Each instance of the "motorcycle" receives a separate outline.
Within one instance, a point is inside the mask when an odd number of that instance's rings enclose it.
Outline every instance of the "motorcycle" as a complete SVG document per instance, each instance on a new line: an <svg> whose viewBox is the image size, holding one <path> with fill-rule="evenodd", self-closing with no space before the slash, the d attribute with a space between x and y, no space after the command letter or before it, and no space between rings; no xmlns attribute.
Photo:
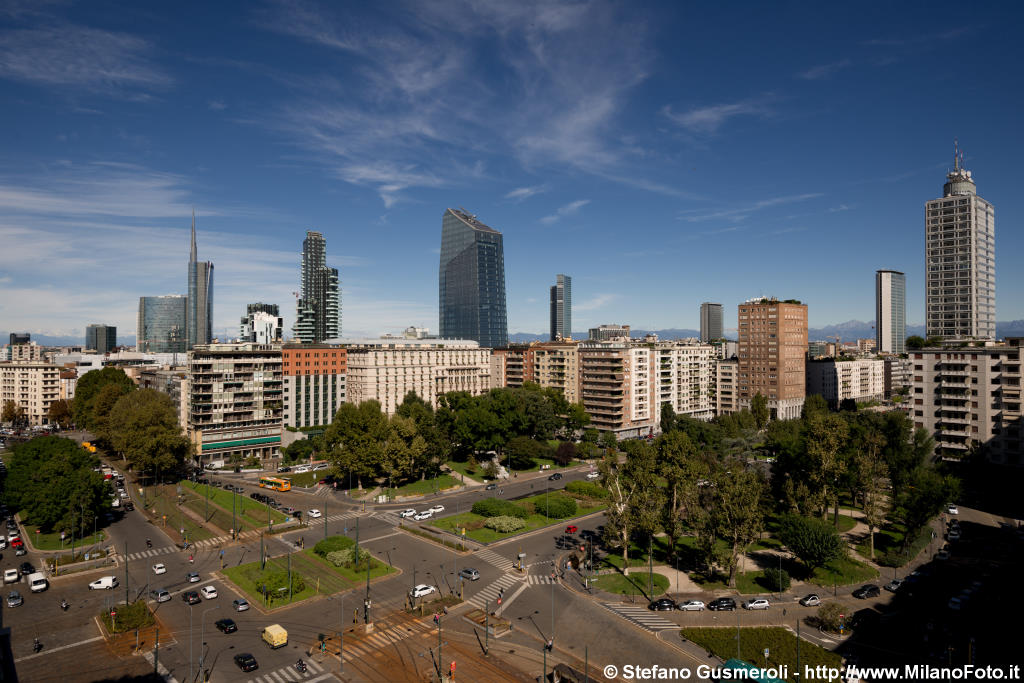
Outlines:
<svg viewBox="0 0 1024 683"><path fill-rule="evenodd" d="M33 644L33 652L37 653L41 651L43 646L42 645L38 639L39 638L35 638Z"/></svg>
<svg viewBox="0 0 1024 683"><path fill-rule="evenodd" d="M306 673L307 669L307 666L304 661L300 659L295 663L294 667L298 672L302 673Z"/></svg>
<svg viewBox="0 0 1024 683"><path fill-rule="evenodd" d="M146 541L147 548L152 548L152 542L151 540L147 538Z"/></svg>
<svg viewBox="0 0 1024 683"><path fill-rule="evenodd" d="M69 603L65 600L61 600L61 607L63 611L67 611L69 607Z"/></svg>

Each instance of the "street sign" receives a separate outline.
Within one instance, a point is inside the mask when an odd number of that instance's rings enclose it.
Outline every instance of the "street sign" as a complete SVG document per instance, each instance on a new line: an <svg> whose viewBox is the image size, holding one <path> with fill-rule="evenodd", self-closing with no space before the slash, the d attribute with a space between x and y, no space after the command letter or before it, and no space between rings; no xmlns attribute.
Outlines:
<svg viewBox="0 0 1024 683"><path fill-rule="evenodd" d="M769 656L769 648L766 647L763 652L764 657L767 659Z"/></svg>

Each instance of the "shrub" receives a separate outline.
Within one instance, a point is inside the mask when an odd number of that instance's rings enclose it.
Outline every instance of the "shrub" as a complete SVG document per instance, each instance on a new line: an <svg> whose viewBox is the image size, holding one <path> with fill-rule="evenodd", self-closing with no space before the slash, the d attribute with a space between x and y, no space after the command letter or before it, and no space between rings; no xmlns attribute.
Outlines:
<svg viewBox="0 0 1024 683"><path fill-rule="evenodd" d="M795 555L803 562L811 572L818 567L823 566L832 560L845 556L847 546L832 524L824 520L794 515L789 515L781 520L779 538L788 548Z"/></svg>
<svg viewBox="0 0 1024 683"><path fill-rule="evenodd" d="M786 591L790 588L791 582L790 577L787 571L783 569L771 568L764 570L765 585L773 592L781 592Z"/></svg>
<svg viewBox="0 0 1024 683"><path fill-rule="evenodd" d="M577 450L575 445L571 442L561 442L555 451L553 458L557 464L564 467L577 457Z"/></svg>
<svg viewBox="0 0 1024 683"><path fill-rule="evenodd" d="M590 481L574 481L569 483L565 486L565 490L570 493L596 499L604 499L608 498L610 494L608 490L599 485L598 483Z"/></svg>
<svg viewBox="0 0 1024 683"><path fill-rule="evenodd" d="M496 516L490 518L485 522L484 526L499 532L506 533L516 531L525 528L526 524L524 520L517 517L507 516Z"/></svg>
<svg viewBox="0 0 1024 683"><path fill-rule="evenodd" d="M283 570L268 573L263 576L257 588L259 592L264 593L272 599L283 596L287 596L288 582L288 572ZM291 587L292 593L298 593L305 589L305 584L304 579L300 573L293 571L291 573Z"/></svg>
<svg viewBox="0 0 1024 683"><path fill-rule="evenodd" d="M577 505L574 499L568 497L563 495L549 495L547 501L542 498L536 499L534 505L536 513L543 515L551 519L558 519L570 517L577 513Z"/></svg>
<svg viewBox="0 0 1024 683"><path fill-rule="evenodd" d="M357 558L355 546L344 549L330 552L326 556L326 560L335 566L340 567L351 567L362 563L365 567L365 563L371 556L369 552L361 548L358 551L358 556Z"/></svg>
<svg viewBox="0 0 1024 683"><path fill-rule="evenodd" d="M129 605L117 605L115 609L117 616L111 620L109 609L104 609L100 616L108 630L114 633L121 633L139 628L143 628L154 624L155 620L145 600L139 600Z"/></svg>
<svg viewBox="0 0 1024 683"><path fill-rule="evenodd" d="M487 498L474 503L471 510L473 513L486 517L509 516L525 519L528 515L527 511L521 507L511 502L495 498Z"/></svg>
<svg viewBox="0 0 1024 683"><path fill-rule="evenodd" d="M834 632L839 632L840 628L841 616L847 614L849 610L846 606L836 602L827 602L819 608L817 616L819 624L824 630Z"/></svg>
<svg viewBox="0 0 1024 683"><path fill-rule="evenodd" d="M346 536L331 536L316 543L313 549L314 553L324 558L330 553L344 550L354 545L354 541Z"/></svg>

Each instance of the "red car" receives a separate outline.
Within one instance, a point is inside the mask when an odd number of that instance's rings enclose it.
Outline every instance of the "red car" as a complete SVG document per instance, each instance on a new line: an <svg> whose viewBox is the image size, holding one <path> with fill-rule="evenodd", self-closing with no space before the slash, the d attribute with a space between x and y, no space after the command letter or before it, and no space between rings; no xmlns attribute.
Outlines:
<svg viewBox="0 0 1024 683"><path fill-rule="evenodd" d="M578 532L578 527L574 525L571 525L566 527L565 533L570 534L574 534Z"/></svg>
<svg viewBox="0 0 1024 683"><path fill-rule="evenodd" d="M11 547L14 548L18 548L23 546L24 544L21 538L14 538L10 543Z"/></svg>

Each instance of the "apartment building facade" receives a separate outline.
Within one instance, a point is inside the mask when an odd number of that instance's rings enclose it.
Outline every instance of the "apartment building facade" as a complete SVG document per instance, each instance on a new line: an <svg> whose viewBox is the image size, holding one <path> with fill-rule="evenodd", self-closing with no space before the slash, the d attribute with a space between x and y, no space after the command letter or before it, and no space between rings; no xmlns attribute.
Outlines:
<svg viewBox="0 0 1024 683"><path fill-rule="evenodd" d="M837 408L845 399L863 402L885 398L885 361L872 359L842 360L829 360L808 361L806 368L807 394L821 395L832 408Z"/></svg>
<svg viewBox="0 0 1024 683"><path fill-rule="evenodd" d="M279 345L239 343L198 345L189 352L187 387L187 432L200 462L239 462L253 457L263 460L279 456L283 420L283 386L282 351Z"/></svg>
<svg viewBox="0 0 1024 683"><path fill-rule="evenodd" d="M748 301L738 306L738 388L740 409L750 409L752 400L758 393L766 397L772 418L793 420L801 415L806 392L805 363L808 347L807 306L795 300L780 301L775 299L757 298Z"/></svg>
<svg viewBox="0 0 1024 683"><path fill-rule="evenodd" d="M714 417L716 408L715 399L716 380L715 371L715 346L684 341L666 341L656 343L652 348L657 377L657 418L660 426L660 406L669 404L677 415L687 415L696 419L709 420Z"/></svg>
<svg viewBox="0 0 1024 683"><path fill-rule="evenodd" d="M891 399L894 395L908 393L912 383L912 371L913 363L911 359L898 357L886 357L884 361L884 395L885 399Z"/></svg>
<svg viewBox="0 0 1024 683"><path fill-rule="evenodd" d="M915 426L924 427L936 440L936 454L942 457L959 458L977 449L993 462L1019 466L1024 464L1024 424L1021 407L1021 355L1024 350L1024 338L1007 338L1005 343L953 348L932 348L916 350L910 353L913 374L911 400L912 416Z"/></svg>
<svg viewBox="0 0 1024 683"><path fill-rule="evenodd" d="M715 364L715 415L726 415L735 413L739 411L738 392L737 381L739 364L736 358L718 360Z"/></svg>
<svg viewBox="0 0 1024 683"><path fill-rule="evenodd" d="M49 408L52 403L61 398L60 367L49 363L27 360L0 363L0 406L12 401L21 408L29 425L34 426L41 426L49 423ZM17 346L28 346L24 344Z"/></svg>
<svg viewBox="0 0 1024 683"><path fill-rule="evenodd" d="M647 345L636 345L624 340L612 341L600 341L590 340L579 344L580 386L581 398L584 408L591 415L591 426L601 431L610 431L620 438L644 436L655 431L659 414L655 390L656 384L653 374L653 354Z"/></svg>
<svg viewBox="0 0 1024 683"><path fill-rule="evenodd" d="M284 382L284 425L297 428L329 425L346 398L346 349L335 345L323 344L286 344L282 350L282 363Z"/></svg>

